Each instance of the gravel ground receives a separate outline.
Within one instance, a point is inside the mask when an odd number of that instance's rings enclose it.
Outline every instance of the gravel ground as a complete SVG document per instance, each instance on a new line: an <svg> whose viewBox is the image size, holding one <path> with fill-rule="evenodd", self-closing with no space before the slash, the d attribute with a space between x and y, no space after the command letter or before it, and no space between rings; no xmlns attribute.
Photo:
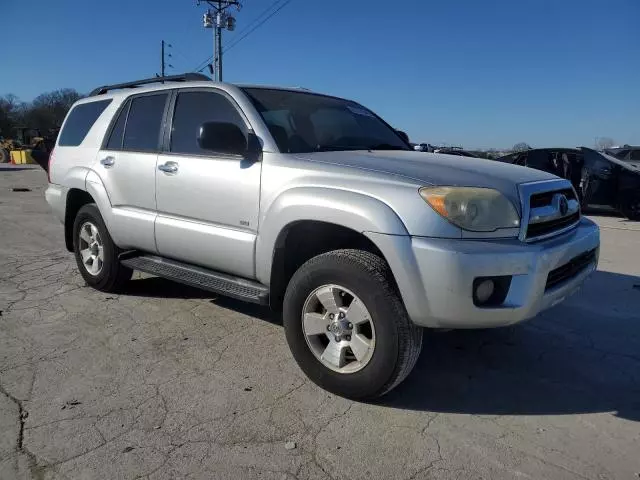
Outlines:
<svg viewBox="0 0 640 480"><path fill-rule="evenodd" d="M441 478L638 479L640 467L640 225L614 216L594 216L602 229L601 265L580 293L528 323L506 329L427 333L418 366L404 384L379 402L371 404L347 401L318 389L301 374L288 351L279 319L266 310L137 273L125 295L107 295L86 287L77 273L72 255L64 250L62 226L50 214L43 195L47 178L42 170L0 167L0 479L29 478L43 479L176 478L228 479L436 479ZM15 187L27 187L30 191L11 191Z"/></svg>

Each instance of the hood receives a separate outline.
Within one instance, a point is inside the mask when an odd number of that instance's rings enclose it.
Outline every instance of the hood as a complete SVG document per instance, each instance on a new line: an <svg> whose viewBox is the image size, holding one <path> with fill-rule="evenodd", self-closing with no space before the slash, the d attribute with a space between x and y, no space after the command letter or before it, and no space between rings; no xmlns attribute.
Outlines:
<svg viewBox="0 0 640 480"><path fill-rule="evenodd" d="M557 179L555 175L542 171L491 160L442 154L407 151L341 151L337 152L321 152L299 155L306 160L356 168L370 171L402 176L423 185L446 186L468 186L493 188L508 196L515 204L519 205L517 185L521 183Z"/></svg>

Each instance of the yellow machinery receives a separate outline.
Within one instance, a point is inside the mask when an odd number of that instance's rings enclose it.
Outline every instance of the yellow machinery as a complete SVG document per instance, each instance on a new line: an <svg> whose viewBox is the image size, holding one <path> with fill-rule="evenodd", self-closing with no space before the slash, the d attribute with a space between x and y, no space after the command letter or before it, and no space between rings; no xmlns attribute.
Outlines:
<svg viewBox="0 0 640 480"><path fill-rule="evenodd" d="M15 139L0 139L0 163L27 164L37 164L32 155L32 150L38 150L47 151L44 137L40 136L40 131L24 127L18 127L16 130L17 134Z"/></svg>

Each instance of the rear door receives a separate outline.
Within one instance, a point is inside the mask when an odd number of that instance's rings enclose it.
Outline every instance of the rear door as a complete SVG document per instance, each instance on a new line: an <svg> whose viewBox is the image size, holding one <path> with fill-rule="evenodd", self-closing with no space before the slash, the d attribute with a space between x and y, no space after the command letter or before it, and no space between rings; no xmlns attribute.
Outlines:
<svg viewBox="0 0 640 480"><path fill-rule="evenodd" d="M606 158L596 151L589 150L584 153L584 164L581 182L581 189L585 205L596 206L611 206L616 203L617 183L617 177L620 167L614 164Z"/></svg>
<svg viewBox="0 0 640 480"><path fill-rule="evenodd" d="M105 186L112 206L114 232L121 248L133 248L156 253L154 230L156 212L155 187L156 162L161 143L161 132L170 93L165 91L131 96L121 107L106 137L94 168Z"/></svg>
<svg viewBox="0 0 640 480"><path fill-rule="evenodd" d="M233 99L220 89L180 89L174 94L176 98L169 115L170 125L163 152L158 156L158 169L156 173L156 193L158 214L155 231L158 250L161 255L245 277L255 277L254 252L258 226L261 162L248 160L239 155L222 154L201 149L197 142L200 125L209 121L234 123L247 135L250 125Z"/></svg>

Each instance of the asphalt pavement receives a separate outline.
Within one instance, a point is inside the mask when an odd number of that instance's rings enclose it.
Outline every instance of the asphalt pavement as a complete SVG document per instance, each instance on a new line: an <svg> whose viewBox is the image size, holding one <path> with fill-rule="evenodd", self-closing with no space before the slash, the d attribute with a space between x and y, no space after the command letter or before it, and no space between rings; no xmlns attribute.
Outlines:
<svg viewBox="0 0 640 480"><path fill-rule="evenodd" d="M602 227L601 265L580 293L529 322L509 328L478 331L427 332L418 365L403 385L376 403L356 403L325 393L306 379L290 356L279 318L267 310L136 273L125 295L109 295L86 288L64 243L62 226L50 213L43 196L47 177L41 169L9 167L0 165L0 479L174 479L462 479L638 479L640 475L640 225L609 214L591 217Z"/></svg>

